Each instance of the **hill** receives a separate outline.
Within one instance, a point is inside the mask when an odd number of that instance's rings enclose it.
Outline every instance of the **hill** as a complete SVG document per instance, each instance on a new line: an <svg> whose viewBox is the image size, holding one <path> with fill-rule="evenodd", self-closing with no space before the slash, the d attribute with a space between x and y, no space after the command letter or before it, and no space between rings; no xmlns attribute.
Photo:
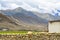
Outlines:
<svg viewBox="0 0 60 40"><path fill-rule="evenodd" d="M47 29L48 28L47 25L48 25L48 22L49 20L57 20L57 19L60 19L59 17L56 17L56 16L47 13L38 13L38 12L28 11L20 7L12 10L0 10L0 11L4 16L6 16L6 18L2 19L6 21L3 22L5 26L6 25L6 28L9 28L10 30L36 30L36 31L47 31L48 29ZM8 21L8 19L10 20ZM3 16L2 17L3 18ZM5 19L6 19L6 20ZM4 22L5 22L5 23ZM1 24L2 24L2 23ZM8 25L7 25L8 24Z"/></svg>

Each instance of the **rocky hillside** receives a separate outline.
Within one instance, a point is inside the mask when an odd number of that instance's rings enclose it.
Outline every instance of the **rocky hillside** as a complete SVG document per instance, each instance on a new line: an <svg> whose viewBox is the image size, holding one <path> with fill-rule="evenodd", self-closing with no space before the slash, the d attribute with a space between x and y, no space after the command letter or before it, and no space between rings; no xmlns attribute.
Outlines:
<svg viewBox="0 0 60 40"><path fill-rule="evenodd" d="M42 13L38 13L38 12L32 12L32 11L28 11L20 7L12 10L0 10L0 16L2 12L3 16L0 17L3 18L3 20L6 20L3 22L3 24L0 22L0 24L2 24L2 26L1 27L3 27L6 26L6 28L12 29L11 30L38 30L38 31L46 31L48 27L47 26L48 25L48 22L49 20L56 20L56 19L60 19L60 18L47 13L42 14ZM5 16L4 18L3 16ZM3 26L3 25L5 25ZM9 20L9 21L8 21ZM7 25L8 24L8 25Z"/></svg>

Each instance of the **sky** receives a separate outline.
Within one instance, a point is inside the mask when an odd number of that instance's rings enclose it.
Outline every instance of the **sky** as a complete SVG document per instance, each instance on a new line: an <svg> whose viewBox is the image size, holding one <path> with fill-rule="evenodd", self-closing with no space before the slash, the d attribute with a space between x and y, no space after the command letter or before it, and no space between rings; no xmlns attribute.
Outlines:
<svg viewBox="0 0 60 40"><path fill-rule="evenodd" d="M21 7L27 10L33 11L37 11L43 13L41 12L45 13L49 13L54 14L59 13L60 16L60 0L0 0L0 10L13 9L18 8L16 7Z"/></svg>

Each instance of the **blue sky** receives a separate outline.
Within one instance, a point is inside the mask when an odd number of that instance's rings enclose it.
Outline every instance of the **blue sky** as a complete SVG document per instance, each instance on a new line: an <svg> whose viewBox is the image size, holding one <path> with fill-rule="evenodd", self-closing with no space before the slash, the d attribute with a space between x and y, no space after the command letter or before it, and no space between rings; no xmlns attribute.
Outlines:
<svg viewBox="0 0 60 40"><path fill-rule="evenodd" d="M56 10L60 10L60 0L0 0L0 11L2 9L6 10L7 9L13 9L19 7L21 7L27 10L36 11L43 12L44 10L44 13L52 13L53 10L55 14L56 13L59 13L60 16L60 12Z"/></svg>

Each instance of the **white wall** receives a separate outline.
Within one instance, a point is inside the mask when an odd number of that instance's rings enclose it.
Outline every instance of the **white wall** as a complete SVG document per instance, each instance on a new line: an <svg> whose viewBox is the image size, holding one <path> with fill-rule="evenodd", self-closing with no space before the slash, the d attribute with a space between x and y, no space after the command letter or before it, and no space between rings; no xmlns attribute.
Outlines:
<svg viewBox="0 0 60 40"><path fill-rule="evenodd" d="M48 28L50 33L56 33L54 32L59 33L60 33L60 22L51 22L53 23L49 23Z"/></svg>

